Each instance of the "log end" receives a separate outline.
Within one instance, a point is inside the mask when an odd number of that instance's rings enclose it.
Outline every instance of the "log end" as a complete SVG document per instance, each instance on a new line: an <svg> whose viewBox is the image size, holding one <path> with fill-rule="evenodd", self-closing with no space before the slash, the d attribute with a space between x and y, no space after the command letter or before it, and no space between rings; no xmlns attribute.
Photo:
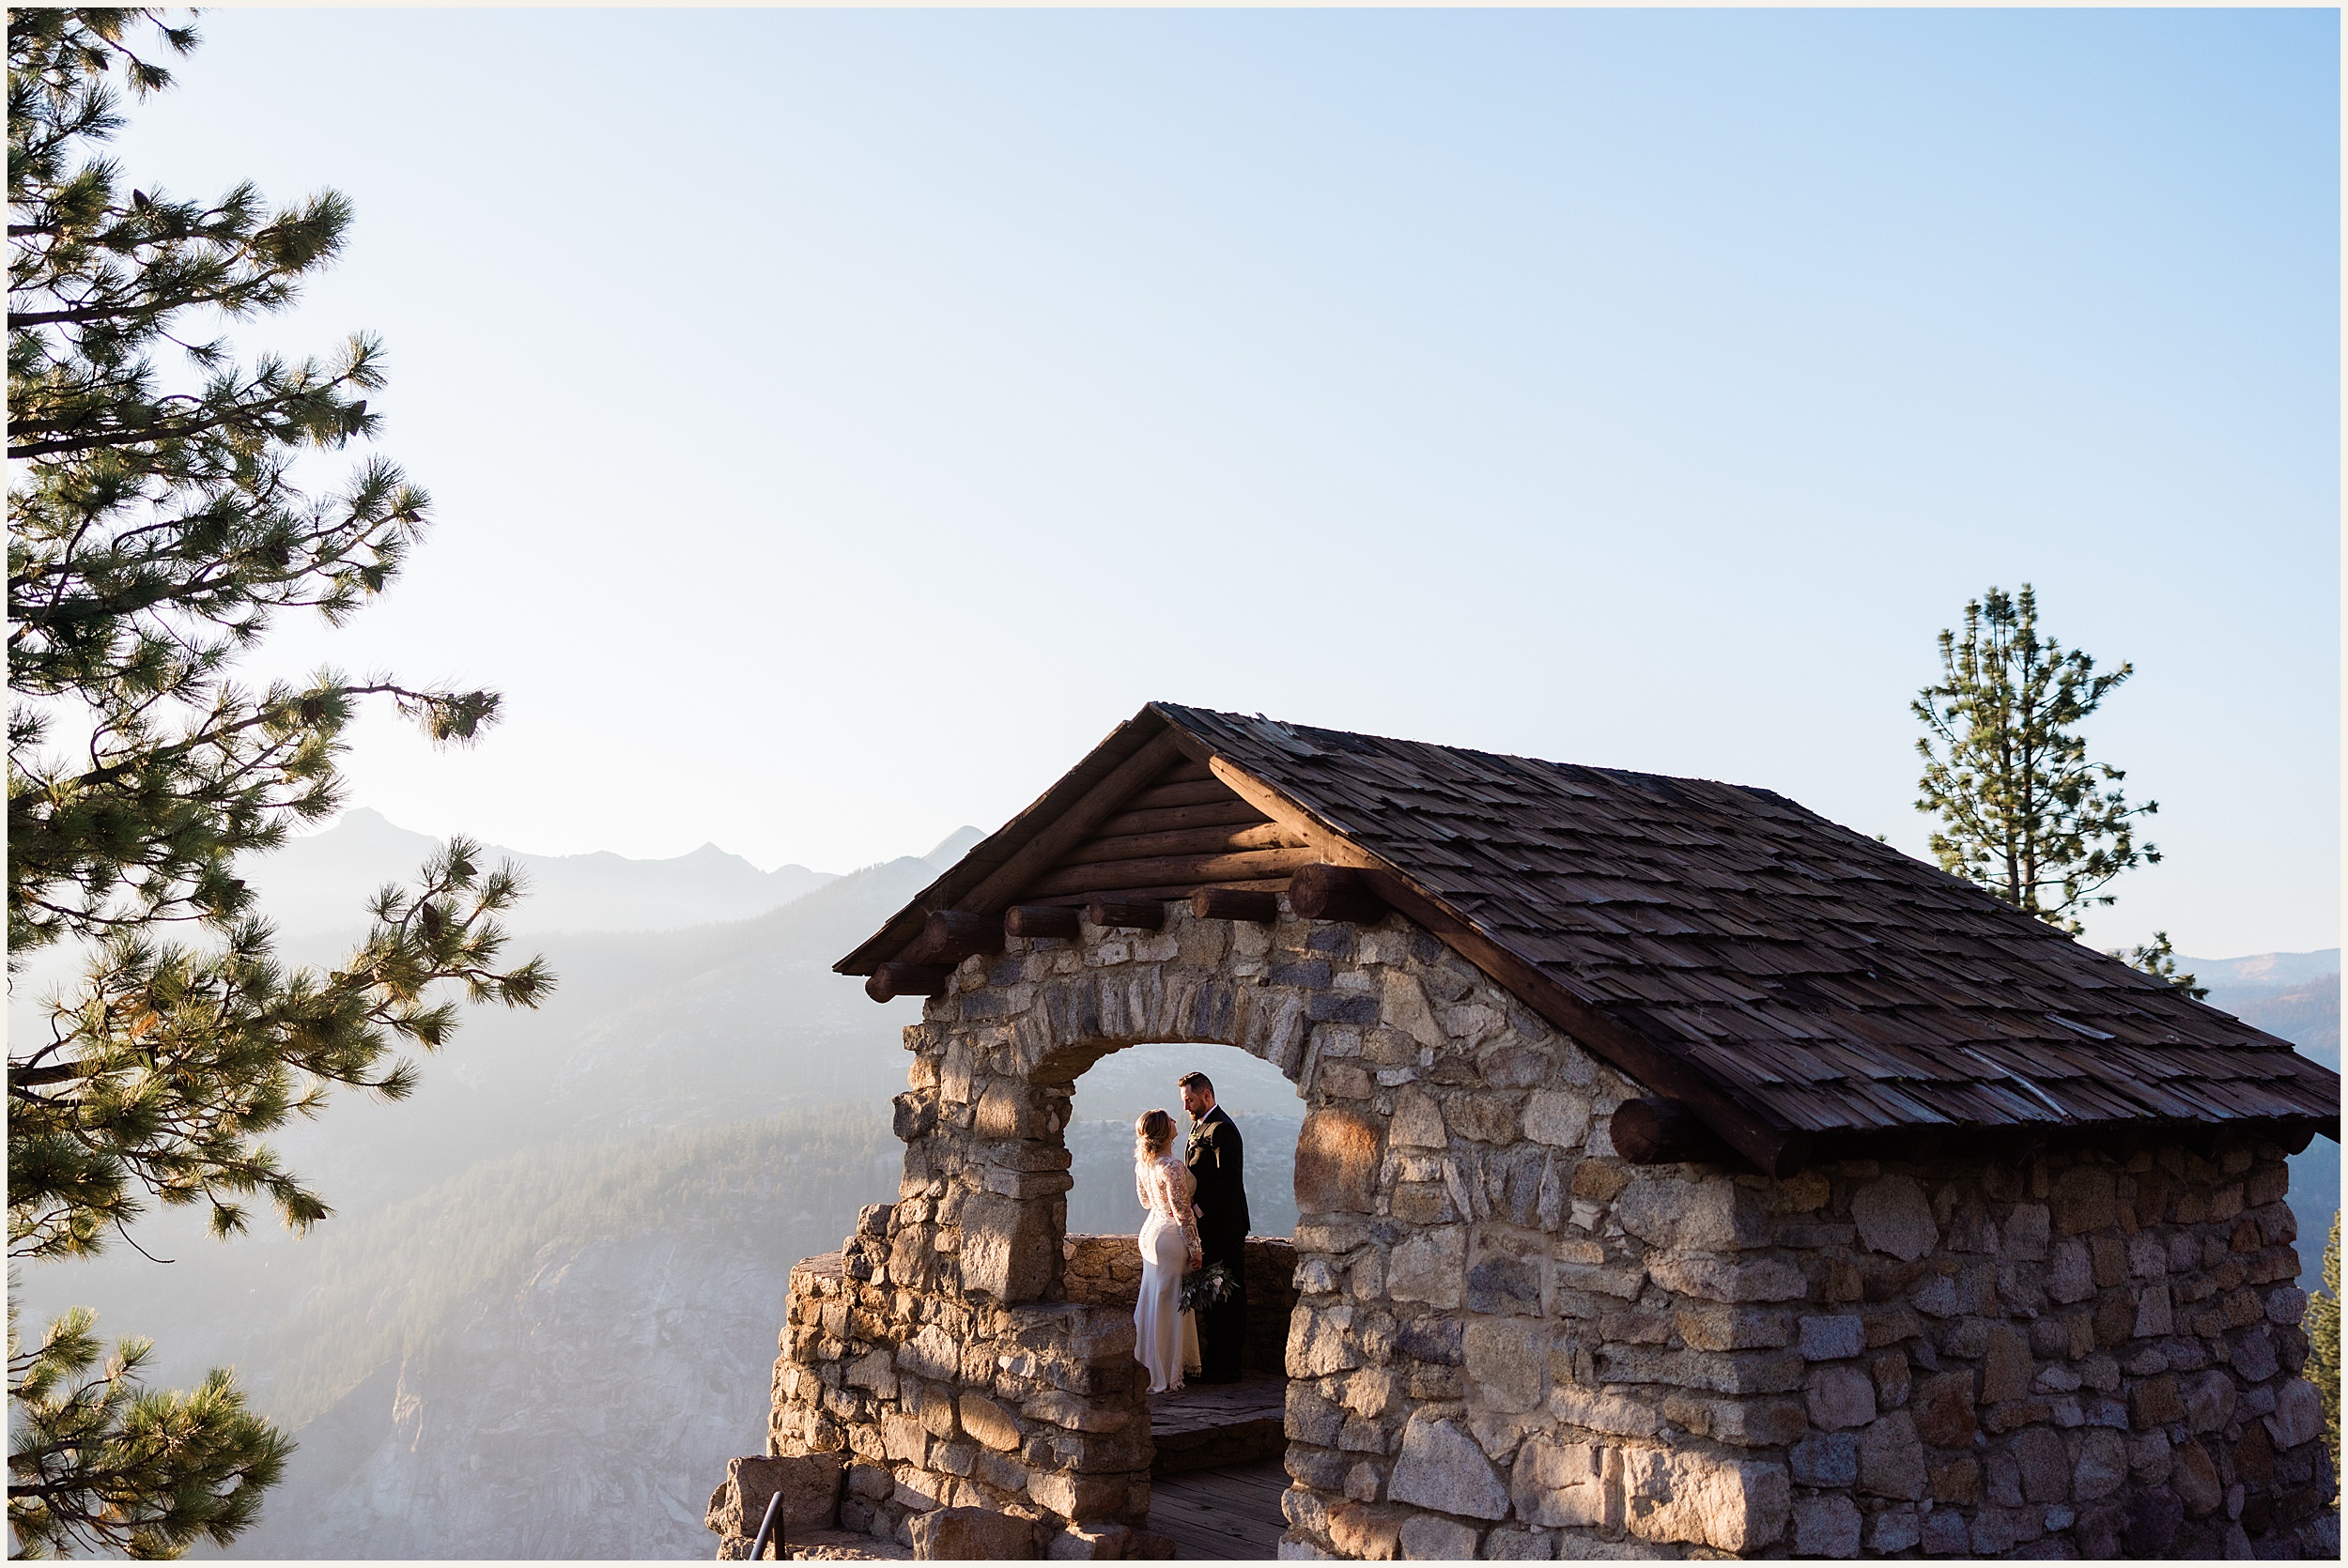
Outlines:
<svg viewBox="0 0 2348 1568"><path fill-rule="evenodd" d="M873 1002L885 1003L907 995L932 996L943 993L951 970L944 966L904 962L888 962L878 966L867 980L865 990Z"/></svg>
<svg viewBox="0 0 2348 1568"><path fill-rule="evenodd" d="M1616 1152L1628 1162L1638 1165L1687 1162L1742 1162L1741 1157L1684 1102L1652 1096L1624 1102L1613 1115L1610 1133Z"/></svg>
<svg viewBox="0 0 2348 1568"><path fill-rule="evenodd" d="M1190 901L1194 917L1200 919L1222 919L1271 923L1277 920L1279 914L1277 896L1268 892L1221 888L1200 888L1193 894Z"/></svg>
<svg viewBox="0 0 2348 1568"><path fill-rule="evenodd" d="M1094 899L1086 904L1086 919L1100 927L1161 930L1165 922L1165 903L1155 900Z"/></svg>
<svg viewBox="0 0 2348 1568"><path fill-rule="evenodd" d="M1362 870L1353 868L1319 863L1299 868L1291 877L1289 892L1290 907L1298 916L1305 919L1341 921L1368 925L1383 919L1390 908Z"/></svg>
<svg viewBox="0 0 2348 1568"><path fill-rule="evenodd" d="M1078 934L1078 912L1073 907L1058 905L1020 905L1009 909L1003 920L1007 934L1024 939L1051 938L1074 939Z"/></svg>
<svg viewBox="0 0 2348 1568"><path fill-rule="evenodd" d="M922 932L904 951L904 961L951 968L972 955L1001 952L1005 936L1003 920L999 915L973 914L960 911L935 911L929 915Z"/></svg>

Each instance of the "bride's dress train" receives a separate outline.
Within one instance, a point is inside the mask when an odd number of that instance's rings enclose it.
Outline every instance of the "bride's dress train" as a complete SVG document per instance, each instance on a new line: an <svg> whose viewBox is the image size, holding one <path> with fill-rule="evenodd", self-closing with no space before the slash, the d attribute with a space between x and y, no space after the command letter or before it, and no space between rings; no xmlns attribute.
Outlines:
<svg viewBox="0 0 2348 1568"><path fill-rule="evenodd" d="M1196 1221L1191 1209L1196 1181L1179 1156L1169 1155L1136 1165L1136 1191L1148 1213L1137 1238L1144 1269L1135 1309L1135 1358L1149 1370L1151 1393L1182 1389L1185 1364L1197 1365L1195 1329L1180 1307L1180 1290L1189 1253L1197 1243Z"/></svg>

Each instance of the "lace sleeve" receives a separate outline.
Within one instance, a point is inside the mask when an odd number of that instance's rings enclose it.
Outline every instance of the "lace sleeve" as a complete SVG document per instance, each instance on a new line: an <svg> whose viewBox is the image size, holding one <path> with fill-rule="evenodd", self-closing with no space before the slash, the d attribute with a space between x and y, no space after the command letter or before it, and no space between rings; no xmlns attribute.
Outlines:
<svg viewBox="0 0 2348 1568"><path fill-rule="evenodd" d="M1195 1191L1195 1177L1178 1159L1170 1158L1161 1166L1162 1179L1166 1189L1170 1210L1181 1225L1187 1249L1197 1250L1200 1243L1191 1193Z"/></svg>

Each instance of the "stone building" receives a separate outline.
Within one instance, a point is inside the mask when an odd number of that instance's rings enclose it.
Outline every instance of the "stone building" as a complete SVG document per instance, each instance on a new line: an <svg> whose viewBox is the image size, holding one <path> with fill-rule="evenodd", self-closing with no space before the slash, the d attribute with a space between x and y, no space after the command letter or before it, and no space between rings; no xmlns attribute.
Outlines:
<svg viewBox="0 0 2348 1568"><path fill-rule="evenodd" d="M1028 1520L1052 1556L1109 1555L1148 1516L1152 1453L1130 1326L1069 1268L1064 1130L1077 1077L1105 1053L1144 1040L1225 1043L1277 1066L1304 1101L1287 1369L1285 1556L1513 1558L1614 1556L2285 1556L2338 1550L2320 1402L2309 1383L2285 1156L2340 1130L2340 1079L2265 1036L1912 859L1763 790L1536 761L1151 703L839 965L878 997L926 995L894 1124L907 1146L902 1185L835 1253L796 1270L774 1388L770 1453L841 1456L840 1526L906 1543L942 1508L985 1509ZM1259 1153L1253 1182L1286 1175Z"/></svg>

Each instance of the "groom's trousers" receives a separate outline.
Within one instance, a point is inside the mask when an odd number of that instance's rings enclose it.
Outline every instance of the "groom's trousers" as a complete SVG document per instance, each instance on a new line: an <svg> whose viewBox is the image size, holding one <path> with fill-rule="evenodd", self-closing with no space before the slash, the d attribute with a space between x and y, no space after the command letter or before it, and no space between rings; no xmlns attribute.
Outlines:
<svg viewBox="0 0 2348 1568"><path fill-rule="evenodd" d="M1223 1263L1238 1288L1228 1301L1200 1308L1197 1314L1202 1381L1236 1381L1241 1375L1247 1319L1244 1248L1246 1231L1210 1231L1202 1226L1200 1238L1204 1268Z"/></svg>

